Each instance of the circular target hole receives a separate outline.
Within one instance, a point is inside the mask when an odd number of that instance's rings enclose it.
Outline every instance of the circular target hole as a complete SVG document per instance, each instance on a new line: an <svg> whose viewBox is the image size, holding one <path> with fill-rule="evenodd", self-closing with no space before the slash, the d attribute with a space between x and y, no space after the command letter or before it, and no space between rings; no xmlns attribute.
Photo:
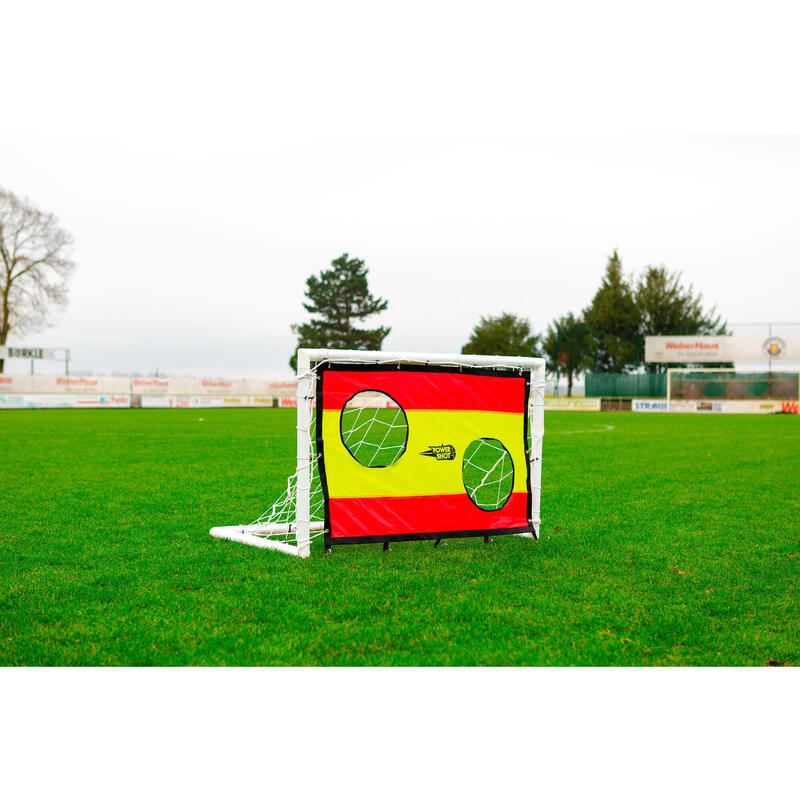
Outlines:
<svg viewBox="0 0 800 800"><path fill-rule="evenodd" d="M405 451L408 437L408 425L404 410L393 398L382 392L371 390L366 390L353 395L344 406L340 418L340 428L342 441L349 453L364 467L387 467L395 464Z"/></svg>
<svg viewBox="0 0 800 800"><path fill-rule="evenodd" d="M514 470L513 461L508 451L499 440L491 438L480 438L472 441L465 450L462 466L462 480L468 495L474 504L479 508L486 511L494 511L502 508L511 495L514 479Z"/></svg>

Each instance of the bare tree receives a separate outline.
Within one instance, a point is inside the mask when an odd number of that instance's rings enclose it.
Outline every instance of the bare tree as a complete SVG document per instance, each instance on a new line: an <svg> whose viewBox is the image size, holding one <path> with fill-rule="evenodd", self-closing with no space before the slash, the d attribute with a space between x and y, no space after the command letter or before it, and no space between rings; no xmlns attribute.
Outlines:
<svg viewBox="0 0 800 800"><path fill-rule="evenodd" d="M42 329L47 326L51 310L65 308L67 301L68 281L76 265L71 259L72 236L58 226L58 221L54 215L45 213L0 187L0 345L5 345L11 330L17 335ZM0 358L0 374L4 368L4 360Z"/></svg>

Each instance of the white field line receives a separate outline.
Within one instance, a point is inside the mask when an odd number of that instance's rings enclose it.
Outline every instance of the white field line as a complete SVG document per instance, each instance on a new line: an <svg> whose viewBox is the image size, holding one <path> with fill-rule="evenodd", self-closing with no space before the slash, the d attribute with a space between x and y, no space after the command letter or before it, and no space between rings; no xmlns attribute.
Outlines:
<svg viewBox="0 0 800 800"><path fill-rule="evenodd" d="M555 431L551 431L546 435L550 436L562 434L575 434L598 433L608 432L614 430L614 424L608 424L610 425L605 425L599 428L579 430Z"/></svg>

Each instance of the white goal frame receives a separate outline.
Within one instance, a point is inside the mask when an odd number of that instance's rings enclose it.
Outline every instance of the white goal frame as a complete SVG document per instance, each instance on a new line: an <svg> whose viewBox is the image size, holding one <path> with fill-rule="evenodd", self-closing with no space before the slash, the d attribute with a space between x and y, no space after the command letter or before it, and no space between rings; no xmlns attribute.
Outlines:
<svg viewBox="0 0 800 800"><path fill-rule="evenodd" d="M667 369L667 389L666 393L667 407L668 412L672 411L672 401L671 393L672 375L682 373L686 374L693 373L715 373L774 374L787 373L791 374L799 370L789 368L764 370L762 369L748 369L724 367L677 367ZM759 398L741 398L754 402L759 402ZM800 395L800 384L798 389L798 394ZM800 383L800 377L797 382Z"/></svg>
<svg viewBox="0 0 800 800"><path fill-rule="evenodd" d="M225 526L210 529L211 536L306 558L311 555L311 536L322 531L325 523L310 520L311 458L312 446L308 421L311 417L315 385L315 369L324 362L338 363L426 365L516 369L530 372L530 389L527 413L530 423L531 443L529 453L532 533L521 533L516 535L538 539L540 522L541 470L544 424L545 358L525 357L323 349L301 349L297 353L297 401L296 502L294 522L277 524ZM265 538L271 535L295 533L296 544Z"/></svg>

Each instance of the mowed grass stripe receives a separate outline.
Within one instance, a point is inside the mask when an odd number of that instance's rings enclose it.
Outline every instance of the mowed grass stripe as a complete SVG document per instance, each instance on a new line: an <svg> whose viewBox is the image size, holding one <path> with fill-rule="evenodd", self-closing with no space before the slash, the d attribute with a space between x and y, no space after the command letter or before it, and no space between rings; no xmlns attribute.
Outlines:
<svg viewBox="0 0 800 800"><path fill-rule="evenodd" d="M479 540L454 540L435 550L430 543L398 543L385 555L379 545L339 548L324 559L318 542L312 559L303 561L210 538L209 526L252 521L282 489L294 465L295 431L293 410L0 411L0 664L336 664L340 665L599 664L800 664L800 494L797 490L800 422L796 417L642 415L556 412L546 415L541 542L501 536L486 546Z"/></svg>

